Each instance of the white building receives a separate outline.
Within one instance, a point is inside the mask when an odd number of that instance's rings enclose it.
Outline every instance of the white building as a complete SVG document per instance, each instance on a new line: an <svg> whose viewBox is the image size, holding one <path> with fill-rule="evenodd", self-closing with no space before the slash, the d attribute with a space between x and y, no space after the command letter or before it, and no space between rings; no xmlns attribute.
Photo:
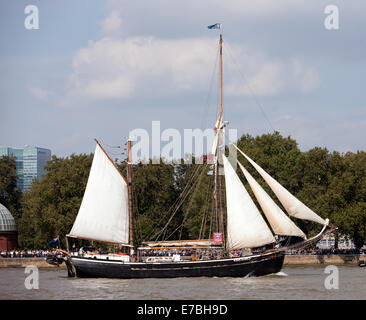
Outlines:
<svg viewBox="0 0 366 320"><path fill-rule="evenodd" d="M329 234L325 235L322 240L321 240L317 243L316 247L320 249L327 249L334 248L335 246L335 238L333 232ZM341 249L353 249L355 248L354 244L352 240L343 235L340 235L338 241L338 248Z"/></svg>

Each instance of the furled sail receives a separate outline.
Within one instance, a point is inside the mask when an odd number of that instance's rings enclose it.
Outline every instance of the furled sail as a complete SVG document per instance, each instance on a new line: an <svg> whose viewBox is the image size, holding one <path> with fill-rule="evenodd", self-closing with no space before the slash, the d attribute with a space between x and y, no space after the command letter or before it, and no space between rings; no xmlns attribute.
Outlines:
<svg viewBox="0 0 366 320"><path fill-rule="evenodd" d="M323 219L314 212L294 196L267 173L257 164L236 146L235 146L244 157L250 162L263 178L270 187L284 207L288 213L290 215L300 219L308 220L316 222L323 225L327 224L327 221Z"/></svg>
<svg viewBox="0 0 366 320"><path fill-rule="evenodd" d="M97 144L84 196L77 216L69 236L99 241L123 244L128 244L129 238L129 227L128 198L127 185L123 177L101 147Z"/></svg>
<svg viewBox="0 0 366 320"><path fill-rule="evenodd" d="M259 184L242 165L238 162L239 166L246 178L267 219L273 230L277 235L296 236L301 237L305 239L306 236L289 218L278 206Z"/></svg>
<svg viewBox="0 0 366 320"><path fill-rule="evenodd" d="M262 246L271 243L275 242L274 236L261 215L259 211L234 170L227 158L223 155L226 191L227 207L227 244L229 249L250 248Z"/></svg>
<svg viewBox="0 0 366 320"><path fill-rule="evenodd" d="M156 247L186 247L188 248L193 246L197 247L198 246L204 246L209 247L214 245L213 240L211 239L201 239L197 240L181 240L161 241L148 241L141 243L144 245L151 248Z"/></svg>
<svg viewBox="0 0 366 320"><path fill-rule="evenodd" d="M222 120L218 119L216 122L215 129L216 127L216 133L214 138L212 147L211 152L212 155L216 155L216 153L219 143L220 132L222 124ZM220 120L220 124L219 122Z"/></svg>
<svg viewBox="0 0 366 320"><path fill-rule="evenodd" d="M211 153L214 157L216 154L218 144L219 134L218 132L217 132L214 138L212 147L211 152Z"/></svg>

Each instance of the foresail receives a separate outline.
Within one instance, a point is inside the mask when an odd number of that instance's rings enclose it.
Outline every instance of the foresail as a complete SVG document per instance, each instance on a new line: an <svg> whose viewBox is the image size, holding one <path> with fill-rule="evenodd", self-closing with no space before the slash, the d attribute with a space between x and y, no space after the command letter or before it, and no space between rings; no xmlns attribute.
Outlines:
<svg viewBox="0 0 366 320"><path fill-rule="evenodd" d="M215 156L216 156L216 154L218 143L219 133L217 132L214 138L212 147L211 152L212 155Z"/></svg>
<svg viewBox="0 0 366 320"><path fill-rule="evenodd" d="M289 215L296 217L296 218L313 221L324 225L328 223L299 200L294 196L267 173L257 164L236 146L235 146L240 153L250 162L263 178L270 187L284 207Z"/></svg>
<svg viewBox="0 0 366 320"><path fill-rule="evenodd" d="M216 122L215 129L216 127L216 133L214 138L213 143L211 150L211 154L215 156L216 154L219 143L220 129L222 124L222 120L218 119ZM219 122L220 120L220 124Z"/></svg>
<svg viewBox="0 0 366 320"><path fill-rule="evenodd" d="M223 154L223 159L225 178L226 191L227 209L227 245L229 249L249 248L258 247L275 242L274 236L267 225L253 201L250 197L244 186L237 175L235 171L225 156Z"/></svg>
<svg viewBox="0 0 366 320"><path fill-rule="evenodd" d="M97 144L84 196L77 216L71 231L69 236L71 236L113 243L128 244L129 238L129 225L128 202L127 184L120 173L98 144Z"/></svg>
<svg viewBox="0 0 366 320"><path fill-rule="evenodd" d="M275 234L281 235L292 236L296 236L301 237L305 239L306 236L289 218L278 206L259 184L242 165L238 162L239 166L248 182L265 215Z"/></svg>

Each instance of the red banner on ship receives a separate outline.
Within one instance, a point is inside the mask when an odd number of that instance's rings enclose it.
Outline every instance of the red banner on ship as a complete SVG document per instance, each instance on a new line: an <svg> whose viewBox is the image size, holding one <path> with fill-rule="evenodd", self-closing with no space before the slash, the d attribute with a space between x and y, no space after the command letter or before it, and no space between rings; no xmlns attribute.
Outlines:
<svg viewBox="0 0 366 320"><path fill-rule="evenodd" d="M213 233L213 244L218 245L224 244L223 243L223 234L221 233Z"/></svg>

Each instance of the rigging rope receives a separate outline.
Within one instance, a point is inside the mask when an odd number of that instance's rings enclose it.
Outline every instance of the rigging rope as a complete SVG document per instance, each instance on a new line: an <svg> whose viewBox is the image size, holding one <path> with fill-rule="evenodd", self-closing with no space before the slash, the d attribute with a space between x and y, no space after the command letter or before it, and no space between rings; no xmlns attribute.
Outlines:
<svg viewBox="0 0 366 320"><path fill-rule="evenodd" d="M185 200L188 195L195 186L197 182L197 180L195 180L192 185L188 190L177 206L172 215L166 224L163 229L157 236L155 241L157 241L157 240L162 233L165 232L166 235L167 228L170 223L180 207ZM198 168L201 166L197 165ZM196 174L198 171L197 169Z"/></svg>
<svg viewBox="0 0 366 320"><path fill-rule="evenodd" d="M266 114L259 100L255 94L252 88L250 87L249 82L247 78L242 72L238 64L233 56L231 52L230 45L229 45L226 40L226 44L224 50L227 48L227 53L228 51L229 55L233 61L236 66L239 73L244 81L244 83L247 87L251 93L257 105L261 111L265 119L268 123L274 133L276 131L273 126Z"/></svg>
<svg viewBox="0 0 366 320"><path fill-rule="evenodd" d="M192 205L193 200L194 198L193 194L194 194L197 187L198 186L199 186L203 176L203 173L207 170L208 165L207 167L207 165L202 167L204 168L202 169L206 169L206 170L201 170L199 177L195 183L195 188L194 193L193 191L189 202L188 207L183 216L183 219L181 225L181 230L179 239L181 239L181 235L184 224L187 218L189 212ZM170 237L173 233L167 238L169 239Z"/></svg>
<svg viewBox="0 0 366 320"><path fill-rule="evenodd" d="M171 210L177 205L178 205L180 200L184 195L187 192L188 188L189 185L198 171L199 167L198 165L192 172L183 190L176 200L175 201L170 207L167 212L163 215L157 224L156 223L152 230L146 238L149 239L150 237L163 220L170 214L171 214Z"/></svg>
<svg viewBox="0 0 366 320"><path fill-rule="evenodd" d="M183 216L183 218L181 226L180 239L181 237L181 235L184 223L185 223L186 219L191 207L192 207L192 203L194 198L193 194L194 194L197 187L200 183L202 179L202 175L205 170L202 170L200 174L196 184L195 189L192 193L188 206L187 210L186 211ZM207 169L207 164L206 167L205 165L206 169Z"/></svg>
<svg viewBox="0 0 366 320"><path fill-rule="evenodd" d="M164 230L164 235L166 235L168 225L169 225L175 215L182 204L185 200L186 198L193 188L195 184L192 185L192 186L186 194L181 200L176 209L173 213L172 215L165 226L164 225L163 232ZM162 232L160 232L157 237L155 241L157 241L157 240ZM165 236L162 237L165 238Z"/></svg>
<svg viewBox="0 0 366 320"><path fill-rule="evenodd" d="M218 63L219 51L219 47L218 45L217 49L215 62L214 67L212 71L210 83L205 105L203 111L202 119L201 124L201 128L203 128L207 126L207 113L209 106L209 98L211 94L213 83L214 78L216 69Z"/></svg>
<svg viewBox="0 0 366 320"><path fill-rule="evenodd" d="M209 205L210 191L212 191L213 185L213 179L211 179L211 182L208 188L207 189L206 197L205 202L207 204L205 210L202 220L199 237L200 239L205 236L206 223L209 209Z"/></svg>

